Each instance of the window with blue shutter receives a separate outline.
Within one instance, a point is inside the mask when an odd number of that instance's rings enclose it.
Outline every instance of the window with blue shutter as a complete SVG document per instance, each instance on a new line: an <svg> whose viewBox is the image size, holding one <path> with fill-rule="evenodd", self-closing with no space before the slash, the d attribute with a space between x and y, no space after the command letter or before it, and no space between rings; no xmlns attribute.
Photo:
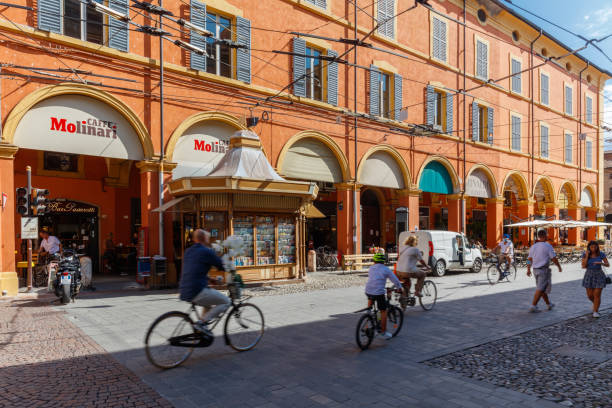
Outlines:
<svg viewBox="0 0 612 408"><path fill-rule="evenodd" d="M542 73L540 76L540 102L545 105L549 105L549 76L545 74Z"/></svg>
<svg viewBox="0 0 612 408"><path fill-rule="evenodd" d="M494 108L489 107L488 109L487 107L487 129L488 133L487 138L487 142L492 145L494 141Z"/></svg>
<svg viewBox="0 0 612 408"><path fill-rule="evenodd" d="M517 116L511 116L511 150L521 151L521 118Z"/></svg>
<svg viewBox="0 0 612 408"><path fill-rule="evenodd" d="M325 82L323 75L323 62L321 58L323 52L310 46L306 46L305 59L306 71L305 69L306 77L305 75L306 83L306 97L320 101L323 101L324 93L324 86Z"/></svg>
<svg viewBox="0 0 612 408"><path fill-rule="evenodd" d="M238 48L236 51L236 79L247 83L251 83L251 24L250 20L237 16L236 19L236 42L241 45L248 47L246 48Z"/></svg>
<svg viewBox="0 0 612 408"><path fill-rule="evenodd" d="M521 66L521 62L515 59L511 59L511 74L513 75L511 81L511 88L512 92L519 93L523 92L522 91Z"/></svg>
<svg viewBox="0 0 612 408"><path fill-rule="evenodd" d="M380 72L376 66L371 65L369 74L370 84L370 115L375 116L380 116Z"/></svg>
<svg viewBox="0 0 612 408"><path fill-rule="evenodd" d="M327 102L337 107L338 103L338 62L329 62L327 68ZM327 51L327 55L333 57L337 57L338 53L331 49Z"/></svg>
<svg viewBox="0 0 612 408"><path fill-rule="evenodd" d="M477 103L476 102L472 102L472 140L475 141L479 141L480 127L479 107Z"/></svg>
<svg viewBox="0 0 612 408"><path fill-rule="evenodd" d="M573 145L572 134L566 132L565 137L565 162L568 163L572 163L573 157L572 158L573 149Z"/></svg>
<svg viewBox="0 0 612 408"><path fill-rule="evenodd" d="M377 18L379 26L378 28L378 32L383 35L389 38L394 38L394 31L395 13L394 6L395 0L378 0L377 13Z"/></svg>
<svg viewBox="0 0 612 408"><path fill-rule="evenodd" d="M592 159L592 141L588 141L587 139L586 144L586 166L588 169L592 169L593 168Z"/></svg>
<svg viewBox="0 0 612 408"><path fill-rule="evenodd" d="M488 45L480 40L477 40L476 45L476 76L481 79L488 80Z"/></svg>
<svg viewBox="0 0 612 408"><path fill-rule="evenodd" d="M403 106L402 94L403 92L403 80L400 74L394 74L394 111L391 117L399 121L400 112Z"/></svg>
<svg viewBox="0 0 612 408"><path fill-rule="evenodd" d="M62 1L60 0L38 0L38 28L42 30L57 33L61 33Z"/></svg>
<svg viewBox="0 0 612 408"><path fill-rule="evenodd" d="M446 102L446 117L445 132L450 135L454 134L453 133L453 124L454 120L453 113L453 109L454 101L453 94L449 93L447 93L445 98Z"/></svg>
<svg viewBox="0 0 612 408"><path fill-rule="evenodd" d="M198 0L191 0L190 11L190 20L193 24L206 29L206 5ZM206 55L201 55L191 52L190 55L190 65L192 69L206 71L206 67L207 59ZM205 49L207 48L207 43L205 37L192 30L190 33L190 43L198 48Z"/></svg>
<svg viewBox="0 0 612 408"><path fill-rule="evenodd" d="M129 24L128 22L120 21L112 17L109 17L109 33L108 46L127 53L129 50L129 32L128 28ZM129 14L129 0L109 0L109 7L124 14Z"/></svg>
<svg viewBox="0 0 612 408"><path fill-rule="evenodd" d="M232 78L234 74L232 65L236 63L233 59L233 50L229 44L218 41L221 40L234 40L233 36L232 23L231 18L221 15L208 12L205 13L206 23L205 28L214 35L205 38L206 44L206 72L217 75Z"/></svg>
<svg viewBox="0 0 612 408"><path fill-rule="evenodd" d="M573 94L572 96L573 89L569 86L565 85L565 113L569 115L573 115Z"/></svg>
<svg viewBox="0 0 612 408"><path fill-rule="evenodd" d="M326 0L306 0L307 2L317 6L321 8L326 9Z"/></svg>
<svg viewBox="0 0 612 408"><path fill-rule="evenodd" d="M435 111L435 96L436 94L433 86L429 85L426 88L426 124L432 126L434 125Z"/></svg>
<svg viewBox="0 0 612 408"><path fill-rule="evenodd" d="M588 96L586 96L585 109L586 122L590 124L594 123L593 122L592 107L592 98Z"/></svg>
<svg viewBox="0 0 612 408"><path fill-rule="evenodd" d="M541 125L540 128L540 153L541 157L546 158L550 157L549 156L549 129L546 125Z"/></svg>
<svg viewBox="0 0 612 408"><path fill-rule="evenodd" d="M433 57L441 61L446 62L447 36L446 22L441 20L434 16L432 19L433 24L432 43L432 47Z"/></svg>
<svg viewBox="0 0 612 408"><path fill-rule="evenodd" d="M306 73L306 64L304 56L306 52L306 42L302 39L295 37L293 40L293 53L298 54L293 56L293 80L295 81L293 85L293 91L294 95L304 97L306 96L306 81L305 77Z"/></svg>

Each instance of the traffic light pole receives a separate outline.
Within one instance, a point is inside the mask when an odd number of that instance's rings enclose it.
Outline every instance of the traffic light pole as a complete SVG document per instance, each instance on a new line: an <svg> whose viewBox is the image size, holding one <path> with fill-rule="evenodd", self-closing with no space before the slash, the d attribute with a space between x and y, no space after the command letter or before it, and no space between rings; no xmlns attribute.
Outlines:
<svg viewBox="0 0 612 408"><path fill-rule="evenodd" d="M28 291L32 291L32 240L27 238L27 281ZM32 186L31 181L31 167L27 165L26 169L27 179L27 197L31 197Z"/></svg>

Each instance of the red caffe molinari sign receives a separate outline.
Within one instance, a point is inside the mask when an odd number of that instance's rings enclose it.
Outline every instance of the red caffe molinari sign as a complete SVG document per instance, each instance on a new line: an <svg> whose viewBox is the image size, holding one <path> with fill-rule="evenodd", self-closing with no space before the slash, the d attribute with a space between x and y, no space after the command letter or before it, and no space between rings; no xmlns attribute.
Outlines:
<svg viewBox="0 0 612 408"><path fill-rule="evenodd" d="M226 153L229 148L229 142L221 140L214 141L210 142L205 140L201 140L195 139L194 142L194 150L199 151L211 152L216 153Z"/></svg>
<svg viewBox="0 0 612 408"><path fill-rule="evenodd" d="M89 118L85 120L81 120L73 122L69 122L66 118L51 117L50 130L55 131L67 132L67 133L87 135L117 139L117 124L114 122L93 118Z"/></svg>

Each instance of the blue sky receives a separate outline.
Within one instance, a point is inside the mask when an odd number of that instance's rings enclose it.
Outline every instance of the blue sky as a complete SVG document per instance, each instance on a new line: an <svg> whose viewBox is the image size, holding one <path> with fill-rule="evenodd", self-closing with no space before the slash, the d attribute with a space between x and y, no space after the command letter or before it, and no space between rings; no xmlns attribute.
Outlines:
<svg viewBox="0 0 612 408"><path fill-rule="evenodd" d="M576 34L582 35L586 38L601 38L612 33L612 0L584 0L580 1L560 0L512 0L512 3L539 16L542 16L548 20ZM514 7L506 1L502 0L504 4L512 8L517 12L536 24L568 46L574 49L584 45L584 41L534 16ZM612 72L612 63L600 52L591 46L584 50L581 54L602 69ZM608 99L604 99L605 105L604 110L603 125L612 128L612 79L606 83L604 94ZM612 60L612 36L606 40L597 44ZM606 143L606 149L612 149L612 143ZM607 132L607 139L612 139L612 132Z"/></svg>

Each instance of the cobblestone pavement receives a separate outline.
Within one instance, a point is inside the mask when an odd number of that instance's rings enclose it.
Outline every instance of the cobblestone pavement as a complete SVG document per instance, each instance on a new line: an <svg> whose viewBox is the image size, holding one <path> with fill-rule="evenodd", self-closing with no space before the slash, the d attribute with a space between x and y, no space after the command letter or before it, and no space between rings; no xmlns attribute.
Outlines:
<svg viewBox="0 0 612 408"><path fill-rule="evenodd" d="M13 408L28 407L171 407L169 403L131 372L106 353L101 347L64 317L65 312L55 310L45 304L32 300L0 301L0 407Z"/></svg>
<svg viewBox="0 0 612 408"><path fill-rule="evenodd" d="M406 311L404 328L398 337L388 341L376 338L370 350L360 353L355 344L355 326L359 315L351 313L364 306L363 286L308 291L281 296L262 296L251 300L263 309L266 320L266 332L262 341L253 351L238 354L225 345L221 336L208 349L198 349L184 365L174 370L160 371L151 366L145 358L142 346L147 328L158 315L171 310L187 310L188 306L171 293L142 292L125 295L93 294L65 307L70 320L176 407L321 407L378 407L411 406L444 408L507 407L561 407L556 403L536 396L426 365L420 362L568 320L589 313L590 305L580 285L582 270L566 266L562 274L554 273L553 300L558 305L553 311L531 314L527 310L533 291L533 280L520 271L517 281L490 286L486 281L486 274L457 273L435 279L439 290L439 302L430 313L415 307ZM612 290L604 291L603 308L612 308Z"/></svg>
<svg viewBox="0 0 612 408"><path fill-rule="evenodd" d="M309 273L305 282L297 284L286 284L270 286L266 286L247 288L244 290L245 294L256 296L270 296L289 295L297 293L312 292L310 291L340 288L346 288L356 286L364 286L367 280L367 272L357 272L344 274L340 272L332 271L329 272L321 271Z"/></svg>
<svg viewBox="0 0 612 408"><path fill-rule="evenodd" d="M612 344L611 340L612 326L612 313L606 313L598 321L589 316L584 316L466 350L454 353L425 362L431 366L453 371L483 381L558 402L565 406L584 407L612 407Z"/></svg>

